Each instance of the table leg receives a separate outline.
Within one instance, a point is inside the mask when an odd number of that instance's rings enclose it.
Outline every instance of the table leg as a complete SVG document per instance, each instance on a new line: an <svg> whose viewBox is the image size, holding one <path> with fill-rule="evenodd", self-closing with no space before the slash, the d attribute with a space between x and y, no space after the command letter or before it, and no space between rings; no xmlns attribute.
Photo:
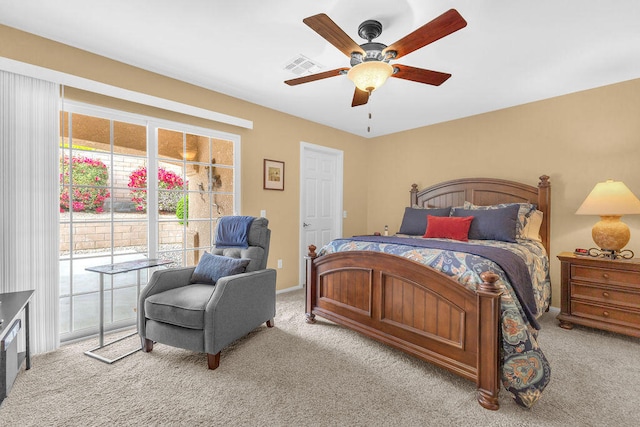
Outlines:
<svg viewBox="0 0 640 427"><path fill-rule="evenodd" d="M28 301L25 307L25 340L26 342L25 347L25 351L26 365L25 369L28 370L31 368L30 355L30 336L29 332L30 328L30 301Z"/></svg>
<svg viewBox="0 0 640 427"><path fill-rule="evenodd" d="M100 272L100 308L99 313L100 311L99 328L99 343L100 347L104 347L104 274Z"/></svg>

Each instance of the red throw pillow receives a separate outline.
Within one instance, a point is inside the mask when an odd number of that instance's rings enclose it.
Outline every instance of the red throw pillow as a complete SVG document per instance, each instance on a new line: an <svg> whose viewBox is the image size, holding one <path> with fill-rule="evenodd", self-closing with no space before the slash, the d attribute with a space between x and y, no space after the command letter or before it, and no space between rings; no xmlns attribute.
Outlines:
<svg viewBox="0 0 640 427"><path fill-rule="evenodd" d="M428 218L426 231L423 237L428 238L444 238L453 239L461 241L468 241L469 228L474 217L473 216L463 217L437 217L428 215Z"/></svg>

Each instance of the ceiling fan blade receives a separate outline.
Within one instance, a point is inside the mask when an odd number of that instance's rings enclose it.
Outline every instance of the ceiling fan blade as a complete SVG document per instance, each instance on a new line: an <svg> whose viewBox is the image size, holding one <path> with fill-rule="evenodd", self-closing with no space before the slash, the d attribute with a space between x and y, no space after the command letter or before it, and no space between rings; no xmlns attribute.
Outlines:
<svg viewBox="0 0 640 427"><path fill-rule="evenodd" d="M464 27L468 24L461 15L454 9L451 9L399 40L387 47L383 52L396 51L397 53L395 59L399 58L438 40Z"/></svg>
<svg viewBox="0 0 640 427"><path fill-rule="evenodd" d="M352 106L353 107L361 105L367 104L369 97L369 92L361 90L356 87L355 90L353 99L351 107Z"/></svg>
<svg viewBox="0 0 640 427"><path fill-rule="evenodd" d="M352 52L359 52L364 54L364 52L360 46L352 39L333 21L325 14L319 14L303 19L303 22L346 55L346 56L350 57Z"/></svg>
<svg viewBox="0 0 640 427"><path fill-rule="evenodd" d="M350 68L341 68L323 72L309 75L285 81L285 83L291 86L310 82L327 78L337 76L343 74L343 71L348 71Z"/></svg>
<svg viewBox="0 0 640 427"><path fill-rule="evenodd" d="M394 64L393 66L397 71L390 76L392 77L438 86L445 82L448 78L452 77L450 73L445 73L419 68L398 64Z"/></svg>

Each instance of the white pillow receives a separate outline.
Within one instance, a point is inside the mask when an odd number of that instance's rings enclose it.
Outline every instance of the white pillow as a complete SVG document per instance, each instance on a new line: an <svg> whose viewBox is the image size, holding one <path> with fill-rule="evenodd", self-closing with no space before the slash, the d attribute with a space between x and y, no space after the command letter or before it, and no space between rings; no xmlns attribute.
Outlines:
<svg viewBox="0 0 640 427"><path fill-rule="evenodd" d="M541 236L539 234L543 218L543 212L537 210L533 210L527 218L526 223L522 230L521 237L523 239L533 240L535 241L542 242Z"/></svg>

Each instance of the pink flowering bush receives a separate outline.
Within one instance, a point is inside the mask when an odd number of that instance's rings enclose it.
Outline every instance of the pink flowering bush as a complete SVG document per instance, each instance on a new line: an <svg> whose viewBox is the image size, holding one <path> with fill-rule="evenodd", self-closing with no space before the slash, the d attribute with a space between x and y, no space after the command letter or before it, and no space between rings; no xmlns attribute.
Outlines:
<svg viewBox="0 0 640 427"><path fill-rule="evenodd" d="M98 187L106 187L108 184L108 170L106 165L100 160L88 157L78 156L73 156L70 163L68 156L64 156L60 161L60 212L68 211L70 207L77 212L83 211L90 212L103 212L103 205L106 198L111 197L107 188L95 188ZM73 176L73 195L69 194L70 176Z"/></svg>
<svg viewBox="0 0 640 427"><path fill-rule="evenodd" d="M130 174L128 186L130 187L131 199L136 205L138 211L146 211L147 199L147 170L144 166L137 169ZM158 170L158 190L181 190L184 185L183 179L177 174L160 167ZM169 212L175 212L177 204L183 194L180 192L159 191L158 198L158 207L160 211Z"/></svg>

